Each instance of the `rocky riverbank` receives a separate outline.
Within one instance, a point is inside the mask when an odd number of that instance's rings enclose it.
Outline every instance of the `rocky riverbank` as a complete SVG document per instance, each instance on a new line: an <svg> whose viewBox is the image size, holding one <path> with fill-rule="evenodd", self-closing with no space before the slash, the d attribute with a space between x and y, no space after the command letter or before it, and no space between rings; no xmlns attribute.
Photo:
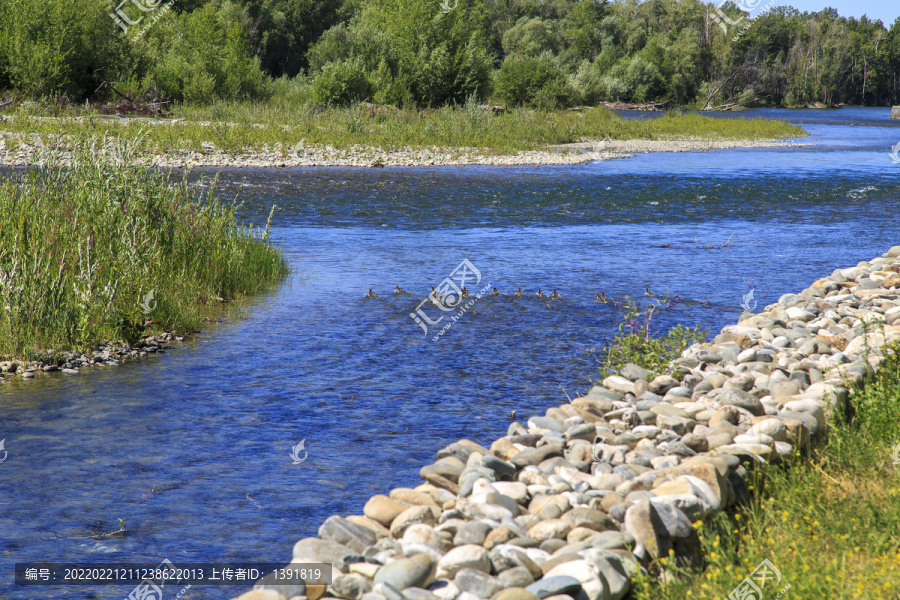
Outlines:
<svg viewBox="0 0 900 600"><path fill-rule="evenodd" d="M266 577L239 600L282 600L289 598L364 600L572 600L619 600L627 594L633 578L643 572L668 576L657 559L672 554L681 565L698 564L703 555L696 529L707 518L749 495L748 473L761 465L804 455L805 449L824 434L830 414L845 410L849 386L881 363L884 345L900 340L900 249L898 245L881 257L831 273L798 294L787 294L758 314L745 313L738 324L725 327L710 343L692 345L673 363L669 374L654 377L633 364L591 389L587 395L510 426L507 434L487 447L464 439L437 452L437 461L419 471L425 484L371 497L359 515L329 517L319 528L318 536L298 540L293 551L293 563L329 562L335 571L331 585L277 585Z"/></svg>
<svg viewBox="0 0 900 600"><path fill-rule="evenodd" d="M161 354L173 347L172 342L183 342L185 338L172 332L163 332L153 336L148 336L133 344L122 342L109 342L102 344L87 354L68 351L60 354L58 358L29 361L23 360L0 361L0 384L15 378L30 380L41 377L46 374L57 373L74 375L80 373L84 368L91 367L117 366L131 360L145 358L152 355Z"/></svg>
<svg viewBox="0 0 900 600"><path fill-rule="evenodd" d="M325 145L299 145L292 148L279 147L235 153L223 152L210 142L204 142L202 151L185 150L172 154L157 154L137 157L137 162L154 167L169 168L268 168L337 166L344 167L447 166L486 165L508 166L539 165L572 165L624 157L646 152L677 152L745 147L791 147L805 145L781 140L718 140L684 139L671 140L590 141L538 150L504 153L483 148L407 148L392 150L371 146L353 146L347 149L338 149ZM0 166L17 167L46 164L54 150L53 144L39 137L0 131ZM71 154L62 149L59 153L59 161L65 165L71 164Z"/></svg>

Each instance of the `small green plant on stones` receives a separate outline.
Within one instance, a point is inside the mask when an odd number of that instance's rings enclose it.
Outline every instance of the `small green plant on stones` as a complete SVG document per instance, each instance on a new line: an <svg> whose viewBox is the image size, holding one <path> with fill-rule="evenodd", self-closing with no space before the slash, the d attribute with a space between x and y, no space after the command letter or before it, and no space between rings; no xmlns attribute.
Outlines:
<svg viewBox="0 0 900 600"><path fill-rule="evenodd" d="M654 316L661 311L674 307L680 300L678 296L666 296L657 297L649 306L642 307L626 296L620 306L626 310L619 327L619 333L608 346L600 370L603 377L617 373L627 364L631 363L651 371L653 376L661 374L666 368L670 361L680 356L683 350L692 344L705 341L707 337L706 331L698 327L692 329L681 325L672 328L663 336L654 336L653 323Z"/></svg>

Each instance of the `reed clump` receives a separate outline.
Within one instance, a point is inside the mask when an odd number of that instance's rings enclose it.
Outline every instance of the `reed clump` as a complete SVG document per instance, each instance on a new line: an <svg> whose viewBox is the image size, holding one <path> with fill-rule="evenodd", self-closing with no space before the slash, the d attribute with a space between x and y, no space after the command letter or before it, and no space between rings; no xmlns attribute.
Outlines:
<svg viewBox="0 0 900 600"><path fill-rule="evenodd" d="M241 299L276 284L288 271L280 250L269 241L269 223L263 230L238 222L235 214L238 204L217 199L214 185L202 188L164 172L136 165L134 159L142 140L124 142L96 137L75 142L71 162L67 167L53 151L44 166L0 182L0 358L35 358L72 350L88 351L104 340L136 341L146 327L189 332L225 300Z"/></svg>

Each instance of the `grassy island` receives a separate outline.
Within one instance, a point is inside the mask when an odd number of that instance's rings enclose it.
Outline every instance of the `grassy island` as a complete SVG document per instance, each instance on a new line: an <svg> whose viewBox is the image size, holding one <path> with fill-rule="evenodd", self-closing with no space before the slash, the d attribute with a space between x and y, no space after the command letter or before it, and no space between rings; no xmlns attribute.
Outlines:
<svg viewBox="0 0 900 600"><path fill-rule="evenodd" d="M806 135L802 128L780 120L734 118L724 119L689 113L668 112L653 119L625 119L602 107L551 111L516 109L497 114L473 104L429 110L403 110L361 103L348 107L279 107L250 103L223 103L208 107L182 107L172 119L117 119L90 111L67 110L59 111L23 109L0 124L0 131L7 154L34 147L36 140L50 147L61 143L67 147L83 136L107 136L122 140L133 140L136 154L154 156L217 151L231 155L244 152L276 152L286 157L313 146L346 149L365 147L389 151L424 148L474 149L487 154L506 154L526 150L540 150L557 145L597 141L636 140L761 141Z"/></svg>

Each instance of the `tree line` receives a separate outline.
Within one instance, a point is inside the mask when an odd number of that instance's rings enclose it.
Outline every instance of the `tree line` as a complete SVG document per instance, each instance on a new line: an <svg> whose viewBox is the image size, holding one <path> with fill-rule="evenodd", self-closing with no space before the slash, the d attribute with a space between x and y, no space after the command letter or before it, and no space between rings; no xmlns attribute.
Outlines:
<svg viewBox="0 0 900 600"><path fill-rule="evenodd" d="M475 100L550 109L609 102L652 103L699 108L744 106L865 105L900 104L900 17L888 28L882 21L841 17L833 8L811 13L780 5L752 19L730 3L721 7L698 0L181 0L126 0L116 5L110 0L0 0L0 90L33 98L99 102L152 95L175 101L202 104L220 100L265 100L275 98L298 103L338 105L362 100L399 106L433 107Z"/></svg>

